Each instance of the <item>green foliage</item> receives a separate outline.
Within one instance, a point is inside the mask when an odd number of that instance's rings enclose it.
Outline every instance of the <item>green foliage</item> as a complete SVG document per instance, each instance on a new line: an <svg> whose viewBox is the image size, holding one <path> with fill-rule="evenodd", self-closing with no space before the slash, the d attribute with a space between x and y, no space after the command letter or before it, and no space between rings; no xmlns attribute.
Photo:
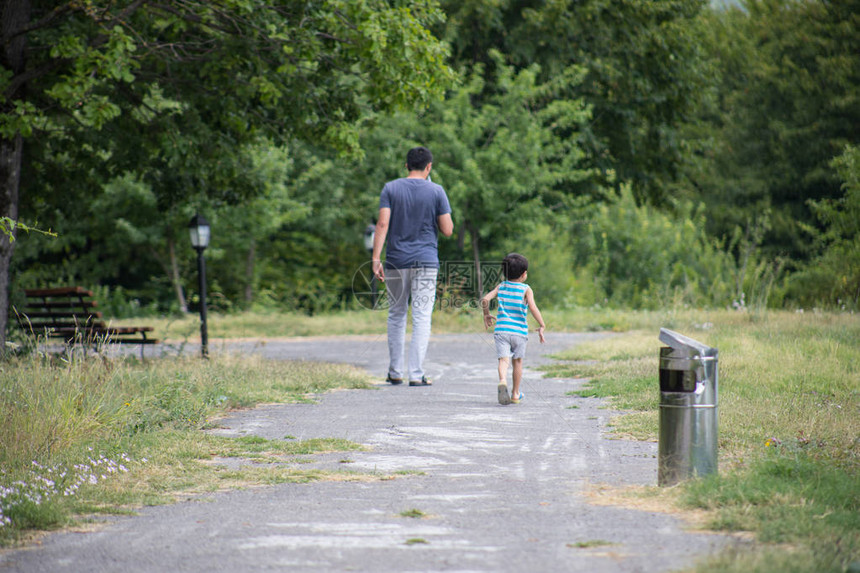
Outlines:
<svg viewBox="0 0 860 573"><path fill-rule="evenodd" d="M857 307L860 286L856 224L856 156L858 113L857 0L751 0L742 8L708 9L704 0L555 0L551 2L391 2L380 0L276 3L269 0L241 0L226 7L194 0L166 9L158 4L122 5L101 0L67 4L34 3L26 71L0 67L0 136L26 136L18 213L35 228L50 228L57 238L18 232L11 273L13 289L66 284L95 285L113 317L181 310L196 291L196 265L184 225L199 210L213 224L213 243L206 252L213 309L278 308L315 313L352 307L351 278L366 260L359 236L375 213L381 184L402 174L403 154L411 145L428 145L437 156L432 179L444 185L452 202L457 241L440 241L442 259L494 261L515 249L533 260L532 282L545 304L576 306L606 304L648 308L681 304L735 306L756 311L781 305ZM0 229L10 236L12 218L0 212Z"/></svg>
<svg viewBox="0 0 860 573"><path fill-rule="evenodd" d="M566 183L581 181L590 175L579 167L583 155L573 135L589 117L584 102L575 100L554 101L555 97L581 80L581 71L572 67L551 82L538 84L539 67L532 67L516 72L513 67L505 65L501 54L494 52L495 83L485 95L484 68L477 67L463 86L450 96L444 105L438 104L422 118L429 143L439 157L439 179L449 192L458 221L469 233L472 241L488 242L491 247L498 242L500 236L515 234L543 216L541 207Z"/></svg>
<svg viewBox="0 0 860 573"><path fill-rule="evenodd" d="M8 239L10 243L16 241L16 233L21 232L27 232L25 233L35 232L48 237L55 237L58 235L50 230L46 231L30 227L22 222L13 220L8 217L0 217L0 236L4 236Z"/></svg>
<svg viewBox="0 0 860 573"><path fill-rule="evenodd" d="M584 72L583 80L567 87L562 98L573 101L582 100L594 112L577 136L588 161L581 166L599 169L600 178L572 188L600 196L600 186L629 181L638 197L665 198L664 185L674 178L683 158L683 144L677 132L680 122L695 107L706 82L706 69L695 30L689 24L706 3L701 0L602 0L534 2L498 2L490 0L463 2L445 0L443 4L449 16L444 35L452 45L455 66L469 69L474 65L491 65L493 49L505 54L518 71L536 64L542 69L539 81L560 76L574 61Z"/></svg>
<svg viewBox="0 0 860 573"><path fill-rule="evenodd" d="M352 295L352 280L355 273L370 257L363 247L363 233L374 214L383 180L374 178L370 173L383 166L368 158L353 163L313 146L295 143L288 150L290 165L283 182L290 203L279 206L268 203L260 212L260 217L270 217L278 213L281 219L276 227L269 222L264 223L248 234L258 235L260 231L268 229L268 235L260 236L256 246L258 265L254 271L257 288L253 303L260 308L265 306L314 313L349 308L354 302ZM227 257L218 269L227 275L235 272L236 257ZM362 146L368 149L368 157L376 156L371 142L362 138ZM232 291L225 289L225 295L232 297Z"/></svg>
<svg viewBox="0 0 860 573"><path fill-rule="evenodd" d="M803 305L811 306L822 304L856 310L860 304L860 148L849 146L842 155L836 158L832 163L843 182L844 195L837 199L824 199L810 202L810 206L827 230L819 236L823 245L823 253L802 271L792 276L787 296Z"/></svg>
<svg viewBox="0 0 860 573"><path fill-rule="evenodd" d="M334 144L348 142L360 109L367 104L384 108L427 103L438 95L452 77L444 64L445 48L426 29L444 17L432 0L413 4L409 9L377 1L358 2L339 0L320 4L301 2L285 6L265 0L237 3L225 9L203 2L186 2L170 10L149 3L130 7L92 1L86 10L69 7L55 11L49 25L39 26L28 36L32 47L46 46L45 51L33 50L28 93L5 92L10 104L39 105L45 103L34 94L44 93L51 104L33 110L28 118L11 112L0 113L0 124L6 134L16 119L26 119L30 129L64 125L65 119L57 110L68 110L80 126L99 129L118 117L129 104L146 108L138 112L139 119L159 113L158 107L149 106L155 93L185 104L184 111L221 112L203 120L213 133L240 136L258 129L289 132L323 138ZM282 116L277 125L261 121L278 114ZM3 75L3 82L8 85L18 78Z"/></svg>
<svg viewBox="0 0 860 573"><path fill-rule="evenodd" d="M193 267L183 227L197 208L211 215L223 211L224 248L214 244L210 253L216 263L223 258L251 260L239 272L223 273L224 301L239 301L261 281L252 264L255 245L268 240L277 229L301 217L308 206L289 197L283 142L309 141L353 158L359 157L358 126L366 113L414 106L419 109L441 96L454 77L445 63L446 48L427 29L444 18L434 1L416 2L405 8L381 0L283 3L255 0L220 6L192 0L169 8L145 2L126 6L108 2L35 7L28 37L30 59L18 75L4 67L0 76L0 132L6 137L19 132L27 137L19 212L30 221L48 221L63 238L50 244L34 241L20 250L19 286L75 283L121 285L145 301L168 307ZM0 186L18 184L4 179Z"/></svg>
<svg viewBox="0 0 860 573"><path fill-rule="evenodd" d="M574 305L576 300L593 300L590 294L582 291L590 285L583 285L578 280L574 263L574 251L571 244L569 231L563 219L549 223L533 221L523 232L502 241L499 260L508 252L519 252L528 258L529 262L528 284L534 291L537 303L542 311L552 308L561 308ZM496 286L487 284L488 288Z"/></svg>
<svg viewBox="0 0 860 573"><path fill-rule="evenodd" d="M490 260L503 257L502 247L512 237L522 237L531 227L551 218L547 205L563 206L565 186L588 178L592 174L579 166L583 157L576 134L588 117L588 109L581 100L556 100L559 95L581 80L581 71L574 66L546 83L538 80L539 68L535 66L517 71L505 62L502 54L493 52L493 73L477 65L447 97L416 118L413 114L402 114L380 122L379 128L370 133L368 149L380 149L378 153L369 152L368 157L374 163L402 166L405 152L413 143L428 146L435 153L433 180L445 187L451 202L458 244L440 244L443 260ZM380 188L385 179L403 175L393 171L381 174L375 183ZM403 142L393 150L391 142Z"/></svg>
<svg viewBox="0 0 860 573"><path fill-rule="evenodd" d="M744 10L734 9L704 12L697 25L703 48L712 64L713 85L684 132L692 153L684 172L698 198L706 203L710 212L709 231L716 236L730 237L735 227L744 228L754 213L770 211L770 227L762 242L764 256L774 261L780 255L803 261L816 256L815 227L823 228L814 216L809 203L839 197L839 181L829 164L847 143L858 143L855 125L859 124L860 70L853 55L860 51L857 17L860 5L856 0L794 2L789 0L750 0Z"/></svg>
<svg viewBox="0 0 860 573"><path fill-rule="evenodd" d="M687 204L679 205L677 216L669 215L649 206L638 206L629 188L622 188L620 195L608 203L584 208L572 228L575 261L583 284L593 286L582 289L583 294L591 294L595 299L574 299L575 303L583 305L597 304L630 305L636 308L660 308L676 304L703 305L729 305L732 292L731 280L734 263L704 231L704 211Z"/></svg>
<svg viewBox="0 0 860 573"><path fill-rule="evenodd" d="M243 147L237 155L237 161L245 166L242 185L254 189L249 199L227 208L210 210L210 224L217 238L206 254L211 276L217 277L217 299L212 300L216 306L226 310L233 306L245 309L254 299L259 289L282 289L283 285L264 280L278 264L276 254L269 251L268 245L281 229L298 223L314 215L318 202L303 193L293 182L302 166L295 166L290 147L276 146L267 141L260 141L255 144Z"/></svg>
<svg viewBox="0 0 860 573"><path fill-rule="evenodd" d="M22 288L69 285L113 287L98 290L100 302L107 305L105 312L114 317L132 316L136 310L159 302L163 308L169 308L171 290L158 291L159 287L168 283L171 241L176 242L176 235L180 232L184 266L191 269L194 260L185 229L190 213L175 213L166 216L159 212L157 197L150 185L133 174L127 174L105 181L100 189L92 191L86 203L71 202L66 209L46 208L38 215L55 220L58 237L49 241L37 236L21 237L13 266L16 270L14 286Z"/></svg>

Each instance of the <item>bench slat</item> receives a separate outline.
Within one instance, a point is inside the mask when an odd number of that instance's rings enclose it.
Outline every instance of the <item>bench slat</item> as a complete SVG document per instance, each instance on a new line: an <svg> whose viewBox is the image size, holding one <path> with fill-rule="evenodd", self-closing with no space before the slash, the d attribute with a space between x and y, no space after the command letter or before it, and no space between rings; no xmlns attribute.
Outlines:
<svg viewBox="0 0 860 573"><path fill-rule="evenodd" d="M106 325L98 325L88 326L84 325L76 326L62 323L53 326L49 324L40 325L40 329L48 328L55 332L68 334L72 334L78 332L92 332L97 334L120 335L143 333L153 331L154 327L109 327Z"/></svg>
<svg viewBox="0 0 860 573"><path fill-rule="evenodd" d="M102 312L98 311L84 313L72 311L46 311L42 310L36 311L30 311L25 309L21 314L31 318L62 318L77 319L78 321L85 320L89 318L102 318Z"/></svg>
<svg viewBox="0 0 860 573"><path fill-rule="evenodd" d="M127 327L105 328L83 328L67 327L60 327L43 329L48 337L61 337L69 339L73 339L80 338L84 339L103 338L108 338L110 342L125 342L146 343L157 342L157 339L147 338L145 333L154 330L153 327ZM141 334L142 338L127 338L133 334Z"/></svg>
<svg viewBox="0 0 860 573"><path fill-rule="evenodd" d="M48 297L71 296L82 296L89 297L93 296L92 291L77 286L75 287L65 287L42 289L24 289L25 296L30 297Z"/></svg>
<svg viewBox="0 0 860 573"><path fill-rule="evenodd" d="M62 332L54 330L47 333L47 336L51 338L62 338L70 342L81 340L89 342L93 342L93 338L101 340L105 336L82 336L78 337L74 332ZM132 338L114 337L107 337L106 342L110 343L125 344L153 344L160 343L160 339L137 337Z"/></svg>
<svg viewBox="0 0 860 573"><path fill-rule="evenodd" d="M103 321L81 321L76 323L71 321L43 321L31 321L27 327L36 330L42 330L46 328L57 329L69 329L73 330L78 329L103 329L107 328L107 324Z"/></svg>
<svg viewBox="0 0 860 573"><path fill-rule="evenodd" d="M94 301L70 301L50 300L52 301L36 302L28 302L27 307L35 309L50 309L54 308L61 309L80 308L78 309L93 308L98 307L98 303Z"/></svg>

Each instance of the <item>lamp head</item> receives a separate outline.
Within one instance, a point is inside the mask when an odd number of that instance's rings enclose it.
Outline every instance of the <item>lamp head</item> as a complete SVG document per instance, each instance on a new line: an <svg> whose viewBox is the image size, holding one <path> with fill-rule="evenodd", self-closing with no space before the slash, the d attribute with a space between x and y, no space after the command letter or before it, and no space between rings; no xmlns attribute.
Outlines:
<svg viewBox="0 0 860 573"><path fill-rule="evenodd" d="M191 220L188 226L191 242L193 247L200 250L207 248L210 240L210 227L208 222L203 216L198 213Z"/></svg>
<svg viewBox="0 0 860 573"><path fill-rule="evenodd" d="M375 233L375 225L371 224L366 227L364 234L364 245L367 250L372 250L374 241Z"/></svg>

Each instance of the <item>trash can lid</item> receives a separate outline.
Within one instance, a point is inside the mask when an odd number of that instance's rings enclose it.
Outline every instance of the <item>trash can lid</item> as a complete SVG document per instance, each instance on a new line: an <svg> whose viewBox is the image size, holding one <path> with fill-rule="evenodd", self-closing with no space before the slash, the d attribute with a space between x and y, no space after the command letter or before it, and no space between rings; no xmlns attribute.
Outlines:
<svg viewBox="0 0 860 573"><path fill-rule="evenodd" d="M659 337L660 341L675 349L689 352L693 351L701 356L717 356L717 349L695 340L679 333L661 327Z"/></svg>

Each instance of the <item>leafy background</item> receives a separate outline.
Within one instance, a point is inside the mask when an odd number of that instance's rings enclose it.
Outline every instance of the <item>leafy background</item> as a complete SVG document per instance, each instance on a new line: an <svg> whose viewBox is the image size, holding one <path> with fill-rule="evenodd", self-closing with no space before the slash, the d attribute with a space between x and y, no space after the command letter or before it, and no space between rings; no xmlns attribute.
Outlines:
<svg viewBox="0 0 860 573"><path fill-rule="evenodd" d="M495 262L514 249L532 259L530 278L543 306L653 308L675 304L714 307L838 308L856 310L860 294L858 156L860 61L857 0L756 0L710 3L699 0L604 0L536 2L293 2L289 11L271 2L246 0L221 8L191 1L171 12L147 3L127 15L125 3L87 2L74 9L34 1L24 68L3 65L0 131L7 142L23 136L17 207L21 222L58 235L18 232L8 268L11 304L19 302L22 288L75 284L95 288L113 317L188 312L196 303L196 265L185 227L196 211L212 223L213 242L206 253L213 309L299 309L309 313L356 307L352 277L367 260L362 234L374 217L383 182L402 175L405 152L412 145L425 144L435 152L433 180L446 187L454 210L455 236L439 242L442 260ZM26 91L15 91L15 80L32 71ZM469 295L491 288L478 276Z"/></svg>

